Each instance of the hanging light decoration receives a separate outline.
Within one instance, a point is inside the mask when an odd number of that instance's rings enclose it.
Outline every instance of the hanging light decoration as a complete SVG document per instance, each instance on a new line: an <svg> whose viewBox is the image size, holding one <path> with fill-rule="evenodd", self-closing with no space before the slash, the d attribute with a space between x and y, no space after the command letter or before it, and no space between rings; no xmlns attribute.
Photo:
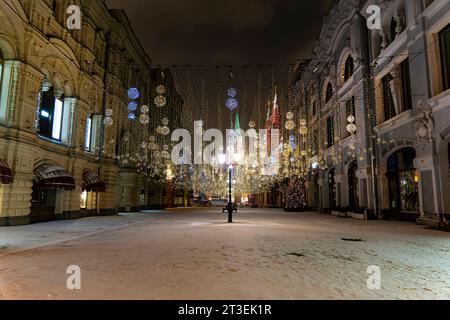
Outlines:
<svg viewBox="0 0 450 320"><path fill-rule="evenodd" d="M131 100L135 100L139 98L140 94L138 89L133 87L129 89L127 94L129 99Z"/></svg>
<svg viewBox="0 0 450 320"><path fill-rule="evenodd" d="M357 128L355 124L354 125L355 119L356 118L352 115L351 115L347 117L347 121L348 123L347 127L347 131L352 135L356 132Z"/></svg>
<svg viewBox="0 0 450 320"><path fill-rule="evenodd" d="M105 110L105 117L103 121L105 126L106 127L110 127L112 126L114 122L112 118L113 114L113 110L109 108Z"/></svg>
<svg viewBox="0 0 450 320"><path fill-rule="evenodd" d="M157 107L161 108L166 106L167 104L167 99L166 97L162 95L157 95L159 96L155 97L154 102Z"/></svg>

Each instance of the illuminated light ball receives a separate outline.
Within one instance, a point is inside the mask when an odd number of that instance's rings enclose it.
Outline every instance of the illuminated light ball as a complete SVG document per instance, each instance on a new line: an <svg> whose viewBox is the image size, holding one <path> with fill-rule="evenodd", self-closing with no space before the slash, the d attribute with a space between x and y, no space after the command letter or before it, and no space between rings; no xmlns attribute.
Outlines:
<svg viewBox="0 0 450 320"><path fill-rule="evenodd" d="M148 124L150 119L148 115L146 114L141 114L139 118L139 122L144 125L147 125Z"/></svg>
<svg viewBox="0 0 450 320"><path fill-rule="evenodd" d="M289 140L291 141L295 141L295 136L294 135L290 135Z"/></svg>
<svg viewBox="0 0 450 320"><path fill-rule="evenodd" d="M302 135L306 135L308 131L307 127L305 126L301 126L299 130L299 133Z"/></svg>
<svg viewBox="0 0 450 320"><path fill-rule="evenodd" d="M159 85L158 87L157 85L156 92L160 95L164 95L162 94L166 93L166 87L163 85Z"/></svg>
<svg viewBox="0 0 450 320"><path fill-rule="evenodd" d="M146 149L147 148L147 144L145 141L141 143L141 147L142 149Z"/></svg>
<svg viewBox="0 0 450 320"><path fill-rule="evenodd" d="M352 123L347 126L347 131L352 134L357 130L357 128L355 124Z"/></svg>
<svg viewBox="0 0 450 320"><path fill-rule="evenodd" d="M348 123L354 123L355 121L355 117L352 115L348 116L347 119Z"/></svg>
<svg viewBox="0 0 450 320"><path fill-rule="evenodd" d="M129 99L134 100L138 99L140 95L140 94L138 89L133 87L129 89L127 94Z"/></svg>
<svg viewBox="0 0 450 320"><path fill-rule="evenodd" d="M133 113L129 113L128 115L128 119L131 120L135 120L136 119L136 115Z"/></svg>
<svg viewBox="0 0 450 320"><path fill-rule="evenodd" d="M166 159L170 159L171 157L168 151L162 151L161 154L162 157Z"/></svg>
<svg viewBox="0 0 450 320"><path fill-rule="evenodd" d="M157 149L157 144L153 143L155 142L151 142L148 144L148 148L151 150L153 150Z"/></svg>
<svg viewBox="0 0 450 320"><path fill-rule="evenodd" d="M226 107L231 111L236 110L234 109L238 108L238 103L236 99L234 98L230 98L228 99L227 99L226 103Z"/></svg>
<svg viewBox="0 0 450 320"><path fill-rule="evenodd" d="M288 120L292 120L294 118L294 114L292 112L288 112L286 115L286 117Z"/></svg>
<svg viewBox="0 0 450 320"><path fill-rule="evenodd" d="M301 127L302 126L306 126L307 124L307 123L306 119L301 119L300 122Z"/></svg>
<svg viewBox="0 0 450 320"><path fill-rule="evenodd" d="M295 127L295 125L294 121L290 120L286 122L285 126L287 130L293 130Z"/></svg>
<svg viewBox="0 0 450 320"><path fill-rule="evenodd" d="M256 126L256 125L255 121L250 121L249 124L250 129L251 128L255 128Z"/></svg>
<svg viewBox="0 0 450 320"><path fill-rule="evenodd" d="M113 110L109 108L107 110L106 108L105 115L107 117L112 117L113 115Z"/></svg>
<svg viewBox="0 0 450 320"><path fill-rule="evenodd" d="M107 117L104 118L104 123L105 127L109 127L113 125L113 120L112 118L107 116Z"/></svg>
<svg viewBox="0 0 450 320"><path fill-rule="evenodd" d="M169 124L169 119L167 118L163 118L162 120L162 124L166 126Z"/></svg>
<svg viewBox="0 0 450 320"><path fill-rule="evenodd" d="M137 110L137 106L138 106L136 102L133 101L129 103L128 106L128 110L131 111L135 111Z"/></svg>
<svg viewBox="0 0 450 320"><path fill-rule="evenodd" d="M162 126L161 133L164 135L168 135L170 133L170 129L166 126L164 126L163 128Z"/></svg>
<svg viewBox="0 0 450 320"><path fill-rule="evenodd" d="M163 150L168 151L169 150L169 146L166 144L164 145L163 146Z"/></svg>
<svg viewBox="0 0 450 320"><path fill-rule="evenodd" d="M141 108L141 113L145 114L149 112L150 109L149 108L147 105L143 105Z"/></svg>
<svg viewBox="0 0 450 320"><path fill-rule="evenodd" d="M228 96L232 98L235 98L237 94L237 90L235 88L232 88L228 89Z"/></svg>
<svg viewBox="0 0 450 320"><path fill-rule="evenodd" d="M156 141L156 137L152 135L152 136L149 137L149 142L155 142Z"/></svg>
<svg viewBox="0 0 450 320"><path fill-rule="evenodd" d="M167 101L166 97L165 97L161 95L160 95L156 97L155 96L154 102L157 107L163 107L167 105Z"/></svg>

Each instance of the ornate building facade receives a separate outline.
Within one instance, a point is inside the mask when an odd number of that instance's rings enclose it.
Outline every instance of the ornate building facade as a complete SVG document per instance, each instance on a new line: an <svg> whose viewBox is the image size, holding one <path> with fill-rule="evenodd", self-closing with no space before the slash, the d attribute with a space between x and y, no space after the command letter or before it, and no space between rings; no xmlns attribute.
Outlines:
<svg viewBox="0 0 450 320"><path fill-rule="evenodd" d="M129 125L127 117L127 89L131 87L141 88L140 104L148 101L156 86L150 60L137 39L124 12L119 10L108 10L103 1L27 0L5 0L0 2L0 161L0 225L16 225L55 219L74 218L97 214L115 214L119 208L127 209L146 204L147 199L140 199L139 194L145 183L144 178L122 164L121 157L126 151L122 150L123 138L128 135L132 136L143 128ZM67 7L71 4L77 4L82 10L82 23L80 31L66 29ZM105 116L110 116L112 121L104 122Z"/></svg>
<svg viewBox="0 0 450 320"><path fill-rule="evenodd" d="M296 86L297 102L301 109L302 117L308 120L307 150L309 161L307 188L309 205L323 211L360 212L376 218L396 218L421 222L434 225L446 223L450 209L450 162L449 158L450 126L450 0L410 0L374 1L342 0L334 1L326 18L311 61L298 70ZM367 7L375 4L381 7L381 29L370 30L367 26Z"/></svg>

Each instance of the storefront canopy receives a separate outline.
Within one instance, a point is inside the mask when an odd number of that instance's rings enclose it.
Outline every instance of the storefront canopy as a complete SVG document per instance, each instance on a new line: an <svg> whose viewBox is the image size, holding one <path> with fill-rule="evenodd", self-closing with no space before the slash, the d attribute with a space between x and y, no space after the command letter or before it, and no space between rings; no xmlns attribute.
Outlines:
<svg viewBox="0 0 450 320"><path fill-rule="evenodd" d="M54 190L56 189L73 190L75 189L75 180L69 172L63 168L55 165L42 165L35 169L34 173L35 175L34 186L43 189Z"/></svg>
<svg viewBox="0 0 450 320"><path fill-rule="evenodd" d="M105 192L106 189L105 184L101 179L99 175L92 171L88 170L83 173L83 183L82 187L83 191L94 192Z"/></svg>
<svg viewBox="0 0 450 320"><path fill-rule="evenodd" d="M8 164L5 160L1 159L0 160L0 183L3 184L9 184L13 182L13 176L12 171Z"/></svg>

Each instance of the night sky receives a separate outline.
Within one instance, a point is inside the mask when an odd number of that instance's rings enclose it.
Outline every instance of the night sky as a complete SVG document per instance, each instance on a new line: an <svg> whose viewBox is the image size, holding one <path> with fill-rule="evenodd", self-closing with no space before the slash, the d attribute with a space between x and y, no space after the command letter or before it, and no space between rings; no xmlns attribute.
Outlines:
<svg viewBox="0 0 450 320"><path fill-rule="evenodd" d="M206 68L202 71L194 70L192 75L194 91L193 96L197 99L190 104L200 105L200 72L204 72L208 88L206 90L207 110L211 110L225 98L216 94L216 65L243 65L276 64L274 77L272 67L264 68L262 76L263 87L262 102L259 107L255 107L257 100L257 70L234 68L235 80L233 84L240 93L240 110L254 108L245 112L240 112L244 121L249 121L252 112L265 113L267 101L273 93L271 78L275 77L275 84L279 89L279 96L284 96L282 91L288 77L288 64L294 64L299 59L309 58L316 39L319 35L324 15L329 7L330 0L164 0L106 0L108 7L125 10L135 32L154 65L170 66L177 65L202 65ZM179 86L185 86L181 93L185 99L187 95L186 70L177 71ZM220 72L222 91L226 92L229 70L223 66ZM244 89L247 93L244 100L243 93ZM288 103L280 102L284 106Z"/></svg>
<svg viewBox="0 0 450 320"><path fill-rule="evenodd" d="M201 64L208 65L225 64L294 63L299 58L307 58L320 31L323 16L331 0L175 0L107 0L108 8L121 8L125 10L139 39L155 64L171 65L176 64Z"/></svg>

